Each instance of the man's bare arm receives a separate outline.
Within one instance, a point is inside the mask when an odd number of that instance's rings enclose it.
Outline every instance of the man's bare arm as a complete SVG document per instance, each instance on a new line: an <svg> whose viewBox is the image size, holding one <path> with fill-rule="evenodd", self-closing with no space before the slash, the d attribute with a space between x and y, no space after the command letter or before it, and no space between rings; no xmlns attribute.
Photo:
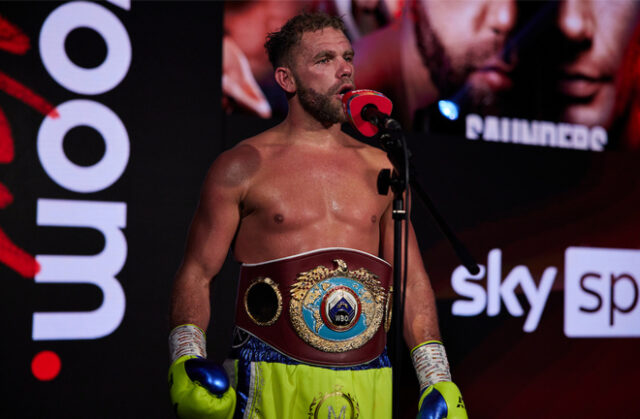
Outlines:
<svg viewBox="0 0 640 419"><path fill-rule="evenodd" d="M409 229L407 273L406 297L403 329L405 341L410 349L423 342L430 340L440 340L440 335L434 293L428 276L425 270L413 227L410 222ZM381 222L382 257L393 264L393 222L391 211L390 205Z"/></svg>
<svg viewBox="0 0 640 419"><path fill-rule="evenodd" d="M219 156L209 170L202 189L200 201L190 228L185 255L175 278L171 297L170 324L172 328L178 325L192 323L206 331L210 316L210 307L209 292L211 279L219 272L227 254L240 220L240 205L247 183L247 173L242 167L247 151L243 145L238 148L228 151Z"/></svg>
<svg viewBox="0 0 640 419"><path fill-rule="evenodd" d="M405 341L411 350L411 357L419 383L420 397L418 404L418 417L440 417L440 412L445 412L447 418L467 419L466 409L459 388L453 383L445 350L440 337L434 294L427 274L424 267L413 228L409 223L407 281L405 308L403 327ZM389 209L381 226L383 257L388 260L393 256L393 221Z"/></svg>

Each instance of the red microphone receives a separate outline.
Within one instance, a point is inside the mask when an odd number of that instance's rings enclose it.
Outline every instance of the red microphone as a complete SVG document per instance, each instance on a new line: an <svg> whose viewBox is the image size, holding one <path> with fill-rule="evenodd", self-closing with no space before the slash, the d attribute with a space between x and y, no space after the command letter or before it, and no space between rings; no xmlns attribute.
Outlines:
<svg viewBox="0 0 640 419"><path fill-rule="evenodd" d="M378 131L378 126L373 122L381 115L388 118L392 110L392 104L391 100L379 92L367 89L351 90L344 94L342 100L344 111L348 118L350 123L362 134L368 137L374 136Z"/></svg>

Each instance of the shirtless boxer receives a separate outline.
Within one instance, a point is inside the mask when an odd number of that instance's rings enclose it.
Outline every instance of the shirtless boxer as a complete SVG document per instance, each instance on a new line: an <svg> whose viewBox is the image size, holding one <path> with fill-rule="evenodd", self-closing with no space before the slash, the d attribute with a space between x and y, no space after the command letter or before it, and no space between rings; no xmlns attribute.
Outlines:
<svg viewBox="0 0 640 419"><path fill-rule="evenodd" d="M280 31L269 35L266 47L275 69L275 79L289 97L288 117L279 125L222 153L209 169L189 235L186 253L176 276L172 293L170 349L172 357L169 379L172 402L179 418L220 417L303 418L310 417L391 418L391 370L385 347L389 313L390 283L393 237L390 196L380 196L376 189L377 172L391 166L383 151L363 144L341 131L341 123L345 121L340 98L344 92L353 89L353 51L340 19L321 14L293 17ZM421 417L467 417L460 394L451 379L438 328L434 297L413 231L410 227L404 339L411 349L421 387ZM237 327L249 333L244 345L234 351L234 378L229 385L224 372L206 360L205 332L210 318L209 293L211 279L218 273L232 244L235 258L242 263L236 318Z"/></svg>

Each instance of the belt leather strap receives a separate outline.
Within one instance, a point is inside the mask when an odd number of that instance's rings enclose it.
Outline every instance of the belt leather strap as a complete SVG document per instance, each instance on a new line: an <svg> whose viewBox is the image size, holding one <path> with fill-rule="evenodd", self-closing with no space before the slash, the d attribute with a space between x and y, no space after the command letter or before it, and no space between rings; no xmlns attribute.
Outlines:
<svg viewBox="0 0 640 419"><path fill-rule="evenodd" d="M328 248L256 264L243 264L241 268L236 313L236 325L270 345L287 356L305 363L328 366L350 366L367 363L380 355L386 344L386 330L390 324L391 280L391 267L386 261L362 251L340 248Z"/></svg>

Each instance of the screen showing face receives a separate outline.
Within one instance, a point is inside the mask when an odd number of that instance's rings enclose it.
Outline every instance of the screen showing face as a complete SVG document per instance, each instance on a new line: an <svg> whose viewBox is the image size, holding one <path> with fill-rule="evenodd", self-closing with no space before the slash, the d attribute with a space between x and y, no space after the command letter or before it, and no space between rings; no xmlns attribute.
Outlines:
<svg viewBox="0 0 640 419"><path fill-rule="evenodd" d="M247 121L258 121L265 126L279 122L287 115L287 98L276 84L263 46L265 33L277 30L287 18L301 11L322 11L341 16L354 51L355 88L380 91L393 102L392 116L402 124L412 151L417 176L482 269L472 276L455 256L415 194L412 207L413 223L437 298L440 327L452 361L454 381L460 382L470 417L581 417L611 416L611 403L633 404L632 384L640 370L634 366L640 332L639 210L640 88L640 2L633 0L565 0L553 1L479 0L335 1L292 2L278 8L273 2L226 2L224 24L223 93L231 144L247 136ZM505 403L496 411L494 388L506 390ZM619 392L597 383L620 382ZM245 27L260 28L263 36L243 31ZM584 403L565 404L565 400L589 400Z"/></svg>
<svg viewBox="0 0 640 419"><path fill-rule="evenodd" d="M486 116L508 118L509 129L496 135L503 141L544 146L593 150L639 148L637 114L640 107L637 91L640 81L637 69L640 52L636 45L640 36L638 25L640 3L634 0L546 1L521 1L463 0L452 2L439 0L344 2L326 0L318 2L226 2L223 71L224 106L230 112L250 113L265 118L282 118L286 113L286 99L273 80L273 70L263 49L265 35L278 29L290 17L301 11L325 11L342 16L355 52L355 76L357 87L381 91L394 101L394 115L408 128L421 132L434 129L464 135L464 127L479 139L493 140L494 120ZM434 119L452 117L442 108L455 110L462 123L457 127L434 123ZM554 125L540 127L533 121L543 121ZM242 29L248 26L258 29L249 33ZM478 116L482 118L482 129L478 127Z"/></svg>

